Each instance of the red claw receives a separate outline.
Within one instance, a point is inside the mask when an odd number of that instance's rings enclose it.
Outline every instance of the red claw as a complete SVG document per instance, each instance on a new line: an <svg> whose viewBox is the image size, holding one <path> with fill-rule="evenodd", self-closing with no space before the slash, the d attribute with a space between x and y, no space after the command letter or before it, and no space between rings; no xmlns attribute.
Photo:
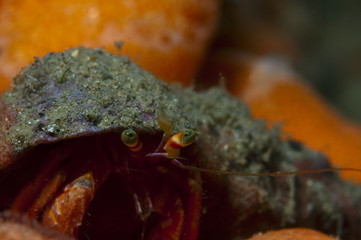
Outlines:
<svg viewBox="0 0 361 240"><path fill-rule="evenodd" d="M93 177L91 173L86 173L75 180L66 186L63 193L55 199L49 208L45 212L43 216L42 223L46 226L60 231L66 234L73 236L77 236L77 229L81 226L83 218L87 210L87 208L94 196L95 186Z"/></svg>

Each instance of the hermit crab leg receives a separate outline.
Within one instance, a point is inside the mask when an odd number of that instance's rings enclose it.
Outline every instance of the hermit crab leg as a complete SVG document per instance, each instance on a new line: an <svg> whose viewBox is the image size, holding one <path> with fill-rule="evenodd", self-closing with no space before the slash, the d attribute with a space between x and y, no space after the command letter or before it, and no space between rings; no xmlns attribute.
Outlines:
<svg viewBox="0 0 361 240"><path fill-rule="evenodd" d="M69 235L76 236L77 234L78 227L80 227L88 206L92 200L94 196L95 189L95 185L92 173L89 172L76 179L65 187L64 192L59 196L55 200L49 208L45 211L43 215L42 222L44 225L62 232Z"/></svg>
<svg viewBox="0 0 361 240"><path fill-rule="evenodd" d="M185 216L184 207L180 198L178 198L175 203L171 210L169 211L169 215L162 218L158 224L152 230L147 237L147 240L165 239L170 240L177 240L181 239L182 230L183 230L185 223Z"/></svg>
<svg viewBox="0 0 361 240"><path fill-rule="evenodd" d="M165 187L161 192L162 196L162 201L157 201L158 197L156 197L157 193L151 193L154 198L154 210L161 215L161 217L158 222L147 235L147 240L152 239L181 239L194 240L198 238L199 223L202 206L202 185L200 179L200 173L198 172L189 173L187 178L179 177L184 176L182 171L177 171L169 174L169 180L174 183Z"/></svg>
<svg viewBox="0 0 361 240"><path fill-rule="evenodd" d="M65 148L60 147L50 152L44 161L44 165L40 171L36 176L36 178L24 186L20 191L16 197L11 207L11 210L17 212L26 212L34 200L41 191L46 183L46 179L50 179L50 178L54 171L67 157L70 150Z"/></svg>
<svg viewBox="0 0 361 240"><path fill-rule="evenodd" d="M79 227L80 227L89 205L93 199L96 191L108 177L112 170L112 163L117 161L117 158L114 153L113 144L107 147L100 137L94 145L90 146L95 152L91 151L86 155L87 161L80 161L84 153L80 152L76 152L72 157L80 160L70 162L62 168L64 172L68 173L67 178L74 178L74 175L79 177L67 184L62 191L50 204L45 210L42 216L42 223L46 226L55 229L72 236L77 236ZM87 169L85 173L79 176L76 169L83 169Z"/></svg>
<svg viewBox="0 0 361 240"><path fill-rule="evenodd" d="M184 204L184 206L186 213L185 217L185 221L191 224L186 224L183 230L184 234L189 240L193 239L197 239L199 230L199 224L201 215L202 203L202 190L201 177L199 172L195 172L192 177L187 179L188 197Z"/></svg>
<svg viewBox="0 0 361 240"><path fill-rule="evenodd" d="M58 172L54 178L52 178L44 188L40 194L38 198L35 199L35 200L30 207L27 213L28 217L31 218L35 218L38 216L45 206L47 204L54 198L57 192L66 179L66 175L62 172Z"/></svg>

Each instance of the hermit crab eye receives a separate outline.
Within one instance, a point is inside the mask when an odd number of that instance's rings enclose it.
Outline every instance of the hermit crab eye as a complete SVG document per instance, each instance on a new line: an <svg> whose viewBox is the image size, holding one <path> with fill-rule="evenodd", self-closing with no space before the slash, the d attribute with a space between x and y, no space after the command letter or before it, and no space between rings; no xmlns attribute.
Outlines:
<svg viewBox="0 0 361 240"><path fill-rule="evenodd" d="M122 142L129 147L133 147L137 145L139 140L138 141L138 136L136 132L131 129L127 129L122 132L121 137Z"/></svg>
<svg viewBox="0 0 361 240"><path fill-rule="evenodd" d="M182 142L184 146L186 146L192 144L194 141L196 136L194 131L190 129L186 129L184 132L182 139Z"/></svg>

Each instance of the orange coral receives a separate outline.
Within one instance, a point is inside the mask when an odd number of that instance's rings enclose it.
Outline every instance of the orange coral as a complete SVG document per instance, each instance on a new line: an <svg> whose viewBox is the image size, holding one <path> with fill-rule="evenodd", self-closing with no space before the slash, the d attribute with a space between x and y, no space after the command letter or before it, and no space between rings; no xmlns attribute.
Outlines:
<svg viewBox="0 0 361 240"><path fill-rule="evenodd" d="M280 240L278 239L287 240L305 240L303 239L312 240L336 240L337 238L332 237L310 229L300 228L296 228L292 229L286 229L275 231L271 231L264 234L260 234L246 240Z"/></svg>
<svg viewBox="0 0 361 240"><path fill-rule="evenodd" d="M42 236L39 233L28 226L16 223L4 223L0 224L0 233L1 239L6 240L19 240L23 239L34 240L46 240L57 239L55 238L50 238Z"/></svg>
<svg viewBox="0 0 361 240"><path fill-rule="evenodd" d="M313 148L326 154L330 158L332 165L340 167L346 167L361 168L361 128L357 125L348 121L341 116L322 100L321 97L302 81L284 62L273 58L262 57L252 57L244 55L234 52L219 52L215 54L208 64L205 70L206 74L202 77L207 79L214 78L219 73L224 75L227 87L230 92L244 101L248 104L254 117L267 119L269 125L280 123L285 133L284 137L298 140ZM351 179L357 182L361 182L361 174L358 172L345 172L340 173L346 179Z"/></svg>
<svg viewBox="0 0 361 240"><path fill-rule="evenodd" d="M59 232L54 231L44 227L35 221L31 221L24 216L19 215L9 212L0 212L0 239L3 240L25 240L23 239L30 240L74 240L74 238L68 237Z"/></svg>
<svg viewBox="0 0 361 240"><path fill-rule="evenodd" d="M146 0L142 1L90 0L85 2L80 0L50 1L33 0L17 1L4 0L0 2L0 90L5 89L10 84L11 80L21 68L31 62L34 56L41 56L51 51L59 51L80 45L91 47L103 47L115 51L114 41L124 41L122 53L127 54L140 65L164 80L182 82L186 85L190 83L200 65L214 29L217 17L218 5L218 0L204 0L200 1L186 0L164 0L156 1Z"/></svg>

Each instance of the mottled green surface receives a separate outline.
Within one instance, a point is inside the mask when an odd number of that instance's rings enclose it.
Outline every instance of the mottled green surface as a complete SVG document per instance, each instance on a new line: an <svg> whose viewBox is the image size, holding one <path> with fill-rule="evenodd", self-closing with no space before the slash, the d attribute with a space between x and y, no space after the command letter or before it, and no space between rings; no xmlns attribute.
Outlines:
<svg viewBox="0 0 361 240"><path fill-rule="evenodd" d="M172 119L174 132L191 127L185 115L178 106L177 98L171 92L168 85L129 61L129 58L120 58L101 50L87 50L82 47L56 54L51 53L42 58L36 58L35 62L27 67L16 77L13 89L3 95L3 100L6 106L12 106L8 111L14 112L16 120L11 126L8 136L16 154L40 142L46 142L104 131L118 131L130 128L138 132L144 132L153 133L160 130L157 121L157 114L162 112Z"/></svg>

